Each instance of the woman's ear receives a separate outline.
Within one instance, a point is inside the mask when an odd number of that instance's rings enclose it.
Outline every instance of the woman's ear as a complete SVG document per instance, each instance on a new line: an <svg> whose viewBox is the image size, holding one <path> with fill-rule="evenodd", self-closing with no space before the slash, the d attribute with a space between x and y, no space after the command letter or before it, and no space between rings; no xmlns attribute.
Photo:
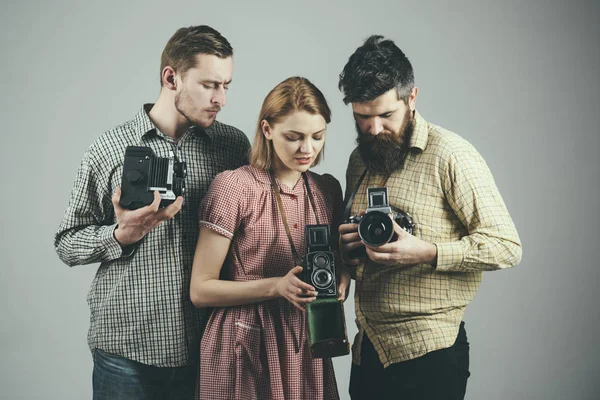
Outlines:
<svg viewBox="0 0 600 400"><path fill-rule="evenodd" d="M271 140L272 138L272 133L271 128L269 124L266 120L263 119L261 122L261 129L263 134L267 140Z"/></svg>

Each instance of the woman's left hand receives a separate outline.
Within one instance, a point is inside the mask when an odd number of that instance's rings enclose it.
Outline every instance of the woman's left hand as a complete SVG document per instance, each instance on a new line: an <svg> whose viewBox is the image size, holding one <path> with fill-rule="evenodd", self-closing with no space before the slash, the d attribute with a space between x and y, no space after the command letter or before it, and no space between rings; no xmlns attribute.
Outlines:
<svg viewBox="0 0 600 400"><path fill-rule="evenodd" d="M337 297L339 301L345 301L348 296L350 287L350 281L351 279L349 271L343 266L340 268L338 268L338 288Z"/></svg>

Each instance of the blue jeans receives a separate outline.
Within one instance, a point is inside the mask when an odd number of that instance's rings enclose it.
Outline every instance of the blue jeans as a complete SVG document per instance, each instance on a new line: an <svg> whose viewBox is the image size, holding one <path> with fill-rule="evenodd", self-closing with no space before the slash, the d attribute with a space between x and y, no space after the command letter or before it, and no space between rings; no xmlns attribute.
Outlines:
<svg viewBox="0 0 600 400"><path fill-rule="evenodd" d="M96 348L94 352L93 387L93 400L194 400L198 365L179 367L159 367L151 366L110 354Z"/></svg>

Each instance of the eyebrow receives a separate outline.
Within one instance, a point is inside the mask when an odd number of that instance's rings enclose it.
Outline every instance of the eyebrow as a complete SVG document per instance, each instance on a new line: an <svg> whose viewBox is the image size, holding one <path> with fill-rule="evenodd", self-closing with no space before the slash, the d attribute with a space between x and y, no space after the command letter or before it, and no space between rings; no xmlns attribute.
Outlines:
<svg viewBox="0 0 600 400"><path fill-rule="evenodd" d="M209 79L205 79L200 82L205 83L221 84L227 85L231 83L232 81L233 80L225 81L225 82L217 80Z"/></svg>
<svg viewBox="0 0 600 400"><path fill-rule="evenodd" d="M370 115L357 113L358 112L353 112L354 116L361 117L367 117L382 116L388 114L392 114L396 112L398 110L396 109L397 110L392 110L377 114Z"/></svg>
<svg viewBox="0 0 600 400"><path fill-rule="evenodd" d="M301 135L305 135L305 133L293 130L288 130L283 133L291 133ZM323 129L313 133L308 134L308 135L312 135L320 133L325 131L326 130L325 128Z"/></svg>

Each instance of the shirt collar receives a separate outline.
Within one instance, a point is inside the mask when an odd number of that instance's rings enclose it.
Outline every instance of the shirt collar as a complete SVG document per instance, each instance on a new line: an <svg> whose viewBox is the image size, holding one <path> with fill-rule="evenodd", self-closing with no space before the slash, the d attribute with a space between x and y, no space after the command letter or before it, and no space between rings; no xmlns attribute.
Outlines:
<svg viewBox="0 0 600 400"><path fill-rule="evenodd" d="M139 138L141 138L147 135L157 134L158 130L150 118L148 114L154 105L154 103L148 103L143 105L140 111L134 118L134 129ZM214 131L217 121L215 121L211 127L204 129L194 125L189 128L188 132L194 135L201 136L205 135L212 139L215 133Z"/></svg>
<svg viewBox="0 0 600 400"><path fill-rule="evenodd" d="M410 148L418 148L424 151L427 145L428 137L428 123L423 119L419 113L415 109L414 116L414 120L413 133L410 144Z"/></svg>
<svg viewBox="0 0 600 400"><path fill-rule="evenodd" d="M251 167L254 172L255 179L271 188L270 174L268 170L259 169L254 167ZM281 183L276 177L276 182L277 182L282 193L291 194L295 194L295 192L303 190L304 185L304 181L302 176L297 183L294 188L289 188ZM312 185L312 177L310 171L307 171L306 174L310 184Z"/></svg>

